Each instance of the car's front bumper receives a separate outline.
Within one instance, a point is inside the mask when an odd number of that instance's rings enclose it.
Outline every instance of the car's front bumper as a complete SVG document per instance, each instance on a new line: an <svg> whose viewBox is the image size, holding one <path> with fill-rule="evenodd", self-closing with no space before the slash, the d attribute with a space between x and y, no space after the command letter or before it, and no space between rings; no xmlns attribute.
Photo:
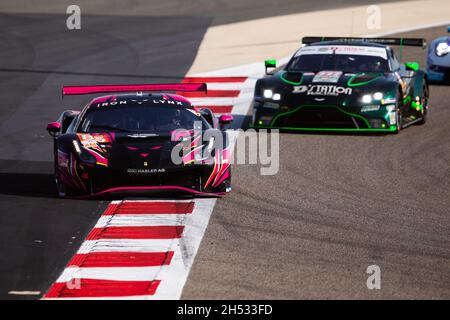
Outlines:
<svg viewBox="0 0 450 320"><path fill-rule="evenodd" d="M387 106L377 106L370 110L361 113L361 107L356 107L352 108L333 105L304 105L293 107L286 107L281 110L273 108L266 108L259 104L254 110L253 119L251 127L261 129L272 129L274 128L286 130L317 131L333 131L356 132L395 132L397 129L395 113L394 114L395 106L391 105Z"/></svg>
<svg viewBox="0 0 450 320"><path fill-rule="evenodd" d="M180 194L203 195L221 195L231 190L230 185L231 177L230 168L227 172L218 170L220 166L209 164L195 164L183 166L171 167L167 167L163 169L129 168L118 168L116 169L104 166L93 166L87 167L82 164L78 164L72 175L65 174L63 180L59 179L70 189L70 194L79 197L94 197L107 195L148 194Z"/></svg>
<svg viewBox="0 0 450 320"><path fill-rule="evenodd" d="M428 79L430 82L439 83L450 83L450 67L441 66L437 65L432 65L428 64L426 72L427 70Z"/></svg>

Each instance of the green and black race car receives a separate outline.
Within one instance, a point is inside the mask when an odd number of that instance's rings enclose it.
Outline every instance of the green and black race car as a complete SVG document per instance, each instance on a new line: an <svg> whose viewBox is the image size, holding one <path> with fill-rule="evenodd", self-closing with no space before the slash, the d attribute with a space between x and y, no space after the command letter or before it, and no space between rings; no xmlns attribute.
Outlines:
<svg viewBox="0 0 450 320"><path fill-rule="evenodd" d="M268 69L276 67L276 60L265 61L267 76L257 81L255 89L252 122L251 126L255 128L276 128L288 130L355 131L396 132L412 124L422 124L426 121L429 93L427 74L420 69L417 62L400 63L390 45L427 47L424 39L389 38L351 38L307 37L302 39L302 46L282 69L269 74Z"/></svg>

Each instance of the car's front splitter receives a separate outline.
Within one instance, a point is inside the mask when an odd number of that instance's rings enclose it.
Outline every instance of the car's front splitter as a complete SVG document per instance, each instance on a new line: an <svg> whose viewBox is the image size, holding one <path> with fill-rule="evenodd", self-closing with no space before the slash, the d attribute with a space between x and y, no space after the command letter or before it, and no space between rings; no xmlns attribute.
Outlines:
<svg viewBox="0 0 450 320"><path fill-rule="evenodd" d="M97 198L105 196L112 196L116 195L120 196L124 195L130 195L137 196L141 195L162 194L160 193L169 194L188 195L199 196L214 197L218 197L222 196L226 194L225 192L204 192L189 188L178 186L125 186L121 187L116 187L107 189L91 194L87 195L75 196L69 196L66 198L81 199L86 199Z"/></svg>
<svg viewBox="0 0 450 320"><path fill-rule="evenodd" d="M428 79L431 83L450 83L450 74L448 74L444 72L440 72L432 71L431 69L427 69L427 73Z"/></svg>

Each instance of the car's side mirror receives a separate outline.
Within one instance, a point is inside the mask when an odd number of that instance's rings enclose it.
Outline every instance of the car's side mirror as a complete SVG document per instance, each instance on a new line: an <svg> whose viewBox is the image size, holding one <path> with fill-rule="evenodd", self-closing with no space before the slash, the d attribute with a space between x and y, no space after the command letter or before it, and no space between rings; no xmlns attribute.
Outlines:
<svg viewBox="0 0 450 320"><path fill-rule="evenodd" d="M269 71L269 69L275 69L277 65L277 61L274 59L270 59L272 60L266 60L265 63L265 71L266 75L272 74Z"/></svg>
<svg viewBox="0 0 450 320"><path fill-rule="evenodd" d="M220 125L224 126L225 125L231 124L232 123L234 119L232 115L228 114L224 114L219 117L219 121Z"/></svg>
<svg viewBox="0 0 450 320"><path fill-rule="evenodd" d="M450 26L447 27L447 32L450 33Z"/></svg>
<svg viewBox="0 0 450 320"><path fill-rule="evenodd" d="M414 71L415 72L419 71L420 65L419 67L419 63L415 62L405 62L405 64L406 70L410 71Z"/></svg>
<svg viewBox="0 0 450 320"><path fill-rule="evenodd" d="M61 129L61 124L58 122L52 122L47 125L46 129L52 137L54 137L58 135L60 133Z"/></svg>

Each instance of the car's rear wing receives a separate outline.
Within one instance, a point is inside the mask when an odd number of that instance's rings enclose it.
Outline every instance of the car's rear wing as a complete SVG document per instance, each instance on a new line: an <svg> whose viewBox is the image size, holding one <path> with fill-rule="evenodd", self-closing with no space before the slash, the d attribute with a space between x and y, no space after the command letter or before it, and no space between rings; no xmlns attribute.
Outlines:
<svg viewBox="0 0 450 320"><path fill-rule="evenodd" d="M161 91L189 92L193 92L198 91L207 92L207 87L206 83L191 83L187 84L146 84L124 85L104 85L82 86L64 86L62 89L62 95L79 95L99 93L133 92Z"/></svg>
<svg viewBox="0 0 450 320"><path fill-rule="evenodd" d="M426 40L421 38L373 38L351 37L322 37L308 36L302 38L302 43L308 45L314 43L339 40L349 42L357 42L361 41L371 43L382 44L387 45L410 46L415 46L425 48L427 44Z"/></svg>

